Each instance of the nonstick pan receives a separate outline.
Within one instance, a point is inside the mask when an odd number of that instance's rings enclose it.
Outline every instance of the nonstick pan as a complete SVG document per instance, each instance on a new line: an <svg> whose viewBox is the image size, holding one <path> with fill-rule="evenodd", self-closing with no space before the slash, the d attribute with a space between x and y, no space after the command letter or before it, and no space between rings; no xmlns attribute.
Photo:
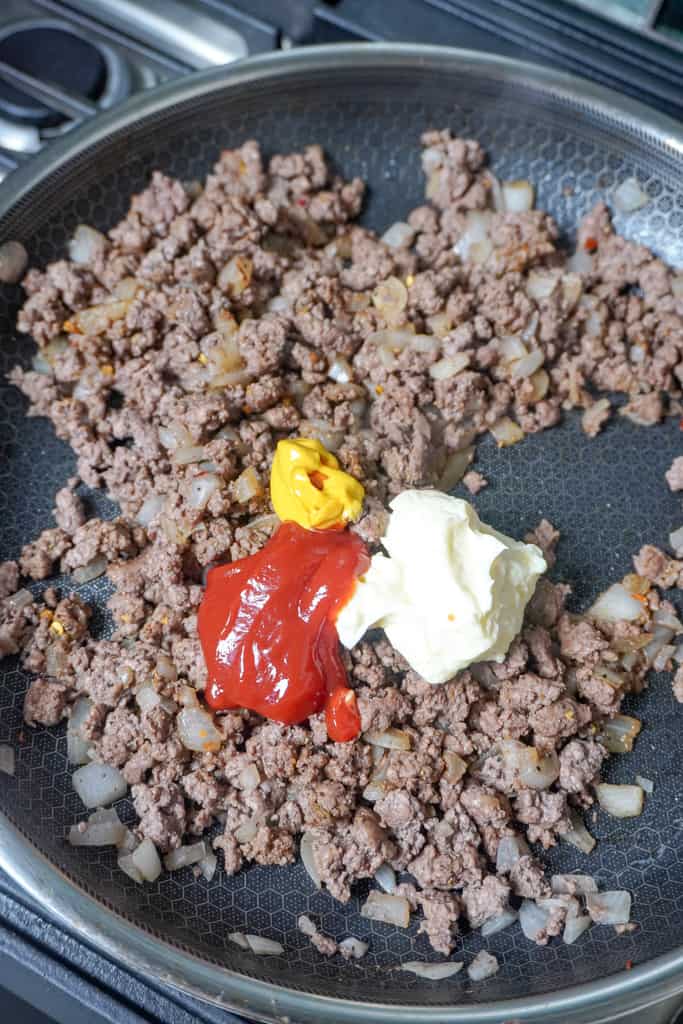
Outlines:
<svg viewBox="0 0 683 1024"><path fill-rule="evenodd" d="M27 681L14 663L5 661L0 674L0 740L17 748L16 776L0 776L0 863L35 899L85 939L156 982L169 983L262 1020L304 1022L600 1021L683 990L683 811L680 763L683 746L683 717L663 677L632 704L645 726L632 754L612 759L606 777L624 783L640 773L656 781L642 818L622 822L600 815L591 826L600 843L589 858L564 845L544 856L551 869L589 871L603 887L631 889L638 931L617 939L612 928L595 927L574 945L534 946L514 927L486 941L503 965L498 975L482 985L469 982L465 973L437 984L388 969L400 961L426 955L425 937L359 918L362 887L347 906L314 889L301 864L285 868L252 867L229 879L220 870L210 884L186 871L164 876L154 886L136 886L118 870L111 852L71 849L63 837L83 811L71 786L63 729L22 729L21 708ZM345 176L361 175L371 186L363 221L382 230L422 200L418 136L429 126L480 138L502 178L530 178L537 186L537 204L553 214L569 242L580 215L627 177L636 175L652 200L638 212L616 218L617 230L650 246L670 264L683 265L683 132L678 125L629 100L566 75L507 60L437 47L352 45L288 52L193 76L139 97L56 143L3 186L0 198L0 240L19 238L38 266L61 256L77 222L105 229L118 220L155 167L184 179L203 178L220 149L256 137L268 153L292 151L319 141ZM556 575L572 583L576 608L629 569L631 555L645 542L661 543L680 522L680 501L666 489L662 475L682 445L677 422L643 430L620 418L592 442L583 436L575 416L560 427L500 452L486 441L481 446L480 467L493 484L476 499L483 519L516 536L546 515L564 534ZM74 470L74 457L43 420L25 419L23 398L5 382L0 391L0 558L9 558L51 521L54 492ZM296 917L305 911L313 915L327 934L368 937L371 951L361 962L324 961L296 929ZM4 285L0 294L0 358L2 370L30 359L34 346L13 327L22 290ZM229 943L227 933L239 929L282 941L287 957L259 958ZM466 935L457 956L468 961L482 946L479 935ZM100 609L108 591L99 580L80 589ZM99 494L91 502L101 515L115 512Z"/></svg>

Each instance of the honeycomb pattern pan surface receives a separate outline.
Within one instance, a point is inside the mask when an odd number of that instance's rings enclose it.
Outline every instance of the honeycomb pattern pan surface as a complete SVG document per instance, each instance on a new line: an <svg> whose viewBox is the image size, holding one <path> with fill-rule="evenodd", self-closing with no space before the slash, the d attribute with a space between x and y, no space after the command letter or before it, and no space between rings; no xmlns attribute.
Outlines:
<svg viewBox="0 0 683 1024"><path fill-rule="evenodd" d="M613 760L607 773L611 781L631 781L638 772L656 781L643 817L623 823L599 816L593 828L600 842L590 861L564 845L546 857L554 869L591 871L603 887L631 889L638 931L616 940L612 929L595 927L576 945L530 945L515 925L486 943L501 961L501 973L483 985L471 984L464 973L438 985L387 969L401 960L428 956L424 936L361 919L362 887L346 907L314 889L300 864L285 869L256 867L207 883L187 870L164 876L154 886L136 886L117 870L111 852L70 849L63 836L83 810L70 784L64 730L21 730L22 697L28 681L14 663L4 662L0 671L0 740L17 746L16 777L0 776L0 864L83 937L149 975L268 1021L468 1021L605 1019L621 1006L642 1005L683 985L683 805L680 792L681 718L667 681L659 678L636 704L645 729L632 754ZM683 266L683 135L672 122L586 83L526 65L439 48L349 46L255 59L229 70L208 72L141 97L62 142L5 185L0 210L0 239L19 238L38 266L59 257L77 222L105 230L122 215L154 167L184 179L203 178L221 148L257 137L268 154L319 141L345 176L360 175L371 186L364 221L380 230L420 201L419 135L427 127L444 127L480 139L500 176L533 180L539 206L552 212L569 242L580 215L627 177L635 174L651 198L647 207L616 219L616 229L650 246L669 263ZM483 442L479 465L492 484L476 501L483 519L517 536L545 515L562 530L563 542L555 575L572 582L577 608L629 568L631 555L643 542L663 543L680 518L680 501L664 486L663 473L682 446L677 422L644 431L620 419L593 441L586 440L576 419L504 452ZM50 524L54 492L73 471L74 458L42 419L26 419L23 398L4 381L0 385L0 558L15 557L21 545ZM305 911L315 916L323 930L339 938L352 934L371 941L367 958L349 965L323 960L296 930L296 917ZM0 370L30 361L33 345L14 330L21 289L4 285L0 293ZM258 958L233 946L225 936L236 929L280 939L288 956ZM80 591L101 608L107 587L99 580ZM482 946L478 936L466 936L461 952L467 961ZM92 508L113 514L104 497L92 495Z"/></svg>

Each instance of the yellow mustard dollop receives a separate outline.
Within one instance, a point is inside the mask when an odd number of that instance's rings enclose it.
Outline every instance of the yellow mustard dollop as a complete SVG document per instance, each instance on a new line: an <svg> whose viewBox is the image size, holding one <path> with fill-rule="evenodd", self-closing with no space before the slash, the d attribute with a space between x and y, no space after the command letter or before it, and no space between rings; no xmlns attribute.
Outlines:
<svg viewBox="0 0 683 1024"><path fill-rule="evenodd" d="M360 516L365 490L356 479L339 468L338 460L317 440L305 438L280 441L277 446L271 470L270 487L274 510L282 521L294 521L306 529L327 529L346 525Z"/></svg>

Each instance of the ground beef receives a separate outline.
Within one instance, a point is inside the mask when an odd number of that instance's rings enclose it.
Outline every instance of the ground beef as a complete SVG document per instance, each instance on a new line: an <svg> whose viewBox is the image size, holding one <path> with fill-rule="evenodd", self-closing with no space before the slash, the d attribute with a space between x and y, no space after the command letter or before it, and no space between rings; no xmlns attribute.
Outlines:
<svg viewBox="0 0 683 1024"><path fill-rule="evenodd" d="M579 228L579 246L592 239L594 273L569 274L553 220L541 211L498 213L492 207L492 181L479 143L432 130L423 139L428 202L405 214L412 234L392 247L368 229L349 223L360 211L364 185L336 177L319 146L264 160L256 141L222 153L202 188L155 172L87 269L64 259L28 274L18 324L41 348L66 333L69 348L42 373L15 368L9 377L75 452L82 484L104 488L121 511L114 519L88 518L73 477L54 497L55 524L0 568L0 654L18 654L33 677L24 702L29 725L55 725L83 695L93 704L80 732L98 759L119 768L130 786L140 835L166 853L221 821L214 843L228 875L251 863L282 865L293 862L303 831L323 886L336 900L349 901L353 886L387 864L413 877L397 888L423 917L420 928L437 951L450 956L463 917L475 928L519 899L549 895L540 860L526 853L503 879L494 871L499 842L523 825L530 840L549 847L570 827L570 813L590 804L606 752L600 739L604 718L617 713L624 695L645 685L645 657L614 673L625 643L651 630L661 587L681 586L683 564L648 544L635 556L635 570L653 583L639 623L607 625L565 611L569 586L542 578L528 606L523 629L501 663L479 664L438 688L425 684L386 641L371 635L345 657L365 733L399 729L409 750L383 750L365 741L331 744L322 713L291 727L236 709L215 717L224 742L218 751L189 751L180 740L178 713L208 682L196 624L207 568L260 550L275 528L266 485L277 440L299 434L323 439L367 489L363 515L354 528L369 545L377 546L386 527L388 500L405 487L438 486L452 454L510 418L527 434L551 428L567 410L580 410L584 433L595 437L616 407L636 424L649 425L677 412L682 378L681 326L668 269L647 250L616 235L602 203L589 212ZM92 565L106 570L113 630L107 640L90 636L91 610L76 596L45 589L41 600L19 590L20 574L37 581ZM551 757L560 774L546 791L526 788L515 759L524 743ZM468 259L466 229L472 209L488 220L490 249L483 263ZM517 375L508 354L512 334L542 356L542 367L530 379ZM544 519L528 536L553 566L559 532ZM208 473L216 482L206 507L196 507L196 485ZM665 477L672 491L683 490L683 460L677 457ZM540 942L561 930L567 907L559 903ZM314 926L313 945L327 956L337 945ZM473 495L488 482L470 469L461 483ZM603 398L604 391L622 393L626 404ZM534 300L540 273L547 295ZM673 691L683 701L680 668Z"/></svg>
<svg viewBox="0 0 683 1024"><path fill-rule="evenodd" d="M54 726L64 717L67 701L68 691L64 686L41 678L36 678L32 682L26 694L24 705L24 719L28 725L37 725Z"/></svg>
<svg viewBox="0 0 683 1024"><path fill-rule="evenodd" d="M82 500L76 495L71 487L67 486L58 491L55 498L55 508L52 513L58 526L71 536L84 524L86 518Z"/></svg>
<svg viewBox="0 0 683 1024"><path fill-rule="evenodd" d="M484 476L477 471L471 470L464 475L462 483L471 495L476 495L484 488L488 486L488 482Z"/></svg>
<svg viewBox="0 0 683 1024"><path fill-rule="evenodd" d="M64 529L59 527L44 530L35 541L24 546L21 552L19 563L22 574L30 577L35 580L45 579L51 575L55 564L71 547L71 539Z"/></svg>
<svg viewBox="0 0 683 1024"><path fill-rule="evenodd" d="M15 593L18 588L19 576L19 567L16 561L5 561L0 564L0 601Z"/></svg>
<svg viewBox="0 0 683 1024"><path fill-rule="evenodd" d="M634 568L638 574L645 577L660 587L666 589L676 586L680 587L683 582L683 562L669 557L658 548L652 545L644 545L633 559Z"/></svg>

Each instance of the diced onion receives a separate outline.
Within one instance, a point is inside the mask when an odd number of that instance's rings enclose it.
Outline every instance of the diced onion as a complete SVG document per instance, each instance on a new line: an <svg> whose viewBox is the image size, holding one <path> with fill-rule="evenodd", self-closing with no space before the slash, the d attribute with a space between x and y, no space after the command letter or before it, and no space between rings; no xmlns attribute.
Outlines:
<svg viewBox="0 0 683 1024"><path fill-rule="evenodd" d="M544 353L539 349L534 349L525 356L512 364L511 369L511 376L513 380L523 379L531 376L542 367L545 357Z"/></svg>
<svg viewBox="0 0 683 1024"><path fill-rule="evenodd" d="M181 466L201 462L205 457L205 451L204 447L190 444L179 447L172 453L172 459L175 464Z"/></svg>
<svg viewBox="0 0 683 1024"><path fill-rule="evenodd" d="M80 735L80 728L87 718L93 706L91 700L86 697L79 697L73 704L67 726L67 756L70 763L78 765L86 764L89 760L88 752L90 744Z"/></svg>
<svg viewBox="0 0 683 1024"><path fill-rule="evenodd" d="M166 427L162 426L158 430L159 441L166 449L173 450L192 445L192 437L187 429L176 420Z"/></svg>
<svg viewBox="0 0 683 1024"><path fill-rule="evenodd" d="M248 950L250 947L246 937L243 933L237 932L227 934L227 939L244 950Z"/></svg>
<svg viewBox="0 0 683 1024"><path fill-rule="evenodd" d="M193 509L198 510L204 509L212 495L220 486L220 481L218 477L211 473L202 473L192 479L189 487L188 502L188 506Z"/></svg>
<svg viewBox="0 0 683 1024"><path fill-rule="evenodd" d="M602 809L613 816L621 818L635 817L641 814L643 809L643 791L641 787L636 785L619 785L602 783L595 786L598 801Z"/></svg>
<svg viewBox="0 0 683 1024"><path fill-rule="evenodd" d="M519 917L520 925L525 936L532 941L537 941L540 936L544 933L548 923L550 915L548 911L540 907L531 900L525 899L522 903L519 910Z"/></svg>
<svg viewBox="0 0 683 1024"><path fill-rule="evenodd" d="M443 164L443 154L437 147L429 147L423 150L421 158L422 167L425 174L430 175Z"/></svg>
<svg viewBox="0 0 683 1024"><path fill-rule="evenodd" d="M453 247L453 251L463 260L467 261L471 255L481 256L481 250L472 253L473 247L482 243L490 245L489 232L492 215L490 211L471 210L465 214L465 227L463 233Z"/></svg>
<svg viewBox="0 0 683 1024"><path fill-rule="evenodd" d="M223 738L214 723L212 716L200 706L194 707L184 707L179 713L176 720L179 738L187 749L199 751L214 751L220 748Z"/></svg>
<svg viewBox="0 0 683 1024"><path fill-rule="evenodd" d="M217 869L217 857L213 852L209 851L198 863L203 876L209 883L213 878Z"/></svg>
<svg viewBox="0 0 683 1024"><path fill-rule="evenodd" d="M86 823L71 826L68 836L68 842L74 847L89 846L95 847L110 846L116 846L124 837L126 830L114 810L98 810L89 817Z"/></svg>
<svg viewBox="0 0 683 1024"><path fill-rule="evenodd" d="M547 789L559 776L559 760L556 752L550 752L542 757L535 748L513 740L504 740L501 744L501 750L503 759L511 768L517 772L523 785L533 789Z"/></svg>
<svg viewBox="0 0 683 1024"><path fill-rule="evenodd" d="M633 743L641 729L641 722L636 718L629 716L618 714L611 719L605 722L603 732L603 741L606 748L610 753L623 753L630 752L633 748Z"/></svg>
<svg viewBox="0 0 683 1024"><path fill-rule="evenodd" d="M378 892L374 890L369 893L367 900L360 911L362 917L404 928L408 928L410 921L410 905L404 897Z"/></svg>
<svg viewBox="0 0 683 1024"><path fill-rule="evenodd" d="M496 974L499 970L499 963L496 957L485 950L481 950L475 957L466 970L471 981L482 981Z"/></svg>
<svg viewBox="0 0 683 1024"><path fill-rule="evenodd" d="M32 369L37 373L43 375L51 375L53 368L49 362L41 353L38 353L32 357L31 363Z"/></svg>
<svg viewBox="0 0 683 1024"><path fill-rule="evenodd" d="M95 258L107 248L107 240L103 234L88 225L80 224L76 229L72 238L68 244L68 256L74 262L81 265L92 264Z"/></svg>
<svg viewBox="0 0 683 1024"><path fill-rule="evenodd" d="M89 582L103 575L106 571L108 563L106 557L101 555L96 557L84 566L74 569L71 575L76 584L83 584Z"/></svg>
<svg viewBox="0 0 683 1024"><path fill-rule="evenodd" d="M516 910L508 909L495 916L487 919L481 926L481 935L485 938L495 934L505 929L517 921L519 915Z"/></svg>
<svg viewBox="0 0 683 1024"><path fill-rule="evenodd" d="M392 728L382 731L371 730L363 734L363 738L368 744L388 749L394 749L407 751L411 749L411 740L409 734L399 729Z"/></svg>
<svg viewBox="0 0 683 1024"><path fill-rule="evenodd" d="M103 807L124 796L128 790L128 786L122 774L111 765L92 762L78 769L73 773L72 782L75 790L86 807L90 808Z"/></svg>
<svg viewBox="0 0 683 1024"><path fill-rule="evenodd" d="M596 845L596 841L593 836L589 833L580 815L576 811L572 810L570 814L571 823L572 827L566 832L561 834L560 838L574 846L582 852L586 854L590 853Z"/></svg>
<svg viewBox="0 0 683 1024"><path fill-rule="evenodd" d="M529 399L530 402L539 402L545 397L548 391L550 383L550 379L546 370L540 369L531 376L530 380L533 390L533 392Z"/></svg>
<svg viewBox="0 0 683 1024"><path fill-rule="evenodd" d="M28 255L24 246L19 241L8 241L0 246L0 282L10 284L17 283L23 275L28 263Z"/></svg>
<svg viewBox="0 0 683 1024"><path fill-rule="evenodd" d="M432 364L429 368L429 374L433 380L443 380L448 379L458 374L470 364L470 354L466 352L457 353L452 357L445 357Z"/></svg>
<svg viewBox="0 0 683 1024"><path fill-rule="evenodd" d="M371 780L362 792L363 798L370 803L374 803L382 798L386 793L386 786L381 782L377 782Z"/></svg>
<svg viewBox="0 0 683 1024"><path fill-rule="evenodd" d="M648 666L653 666L658 656L664 647L668 645L673 637L674 631L669 627L657 625L652 634L652 638L643 649L643 653L647 662Z"/></svg>
<svg viewBox="0 0 683 1024"><path fill-rule="evenodd" d="M502 190L506 212L518 213L532 210L534 205L534 189L530 182L523 180L515 180L502 182Z"/></svg>
<svg viewBox="0 0 683 1024"><path fill-rule="evenodd" d="M620 582L611 586L597 598L593 605L589 608L587 614L598 621L610 622L627 621L635 621L643 615L643 605L632 596Z"/></svg>
<svg viewBox="0 0 683 1024"><path fill-rule="evenodd" d="M284 948L281 943L267 938L246 933L245 937L250 950L257 955L279 955L284 953Z"/></svg>
<svg viewBox="0 0 683 1024"><path fill-rule="evenodd" d="M117 282L113 290L113 294L119 299L128 300L133 299L141 286L139 282L134 277L125 277Z"/></svg>
<svg viewBox="0 0 683 1024"><path fill-rule="evenodd" d="M151 839L145 838L131 855L132 862L140 872L145 881L154 882L158 878L162 871L162 864L155 846Z"/></svg>
<svg viewBox="0 0 683 1024"><path fill-rule="evenodd" d="M366 955L369 947L368 943L353 937L347 937L339 943L338 947L340 954L346 958L360 959Z"/></svg>
<svg viewBox="0 0 683 1024"><path fill-rule="evenodd" d="M614 205L616 209L623 213L632 212L643 207L650 202L649 196L643 191L635 177L630 177L621 183L615 190L613 196Z"/></svg>
<svg viewBox="0 0 683 1024"><path fill-rule="evenodd" d="M558 284L560 277L560 271L535 270L530 270L527 278L526 289L527 295L531 298L537 301L541 301L549 297L555 290Z"/></svg>
<svg viewBox="0 0 683 1024"><path fill-rule="evenodd" d="M117 862L120 869L137 884L142 884L143 880L143 876L135 865L132 860L132 854L124 854L118 857Z"/></svg>
<svg viewBox="0 0 683 1024"><path fill-rule="evenodd" d="M579 247L569 259L566 265L566 270L571 273L588 275L592 273L594 269L594 255L583 247Z"/></svg>
<svg viewBox="0 0 683 1024"><path fill-rule="evenodd" d="M443 752L443 758L446 764L446 776L450 782L456 783L466 774L468 767L467 762L462 759L457 753L450 751Z"/></svg>
<svg viewBox="0 0 683 1024"><path fill-rule="evenodd" d="M312 419L308 421L309 427L305 436L310 436L320 441L323 446L333 453L337 452L343 443L345 438L345 431L334 427L328 422L316 419Z"/></svg>
<svg viewBox="0 0 683 1024"><path fill-rule="evenodd" d="M242 769L236 782L237 787L244 791L250 791L258 787L261 781L261 777L258 768L255 764L248 764Z"/></svg>
<svg viewBox="0 0 683 1024"><path fill-rule="evenodd" d="M204 840L190 845L183 846L171 851L164 857L163 862L165 868L169 871L175 871L191 865L197 863L205 857L208 852Z"/></svg>
<svg viewBox="0 0 683 1024"><path fill-rule="evenodd" d="M474 457L474 448L472 444L456 452L452 452L450 456L446 458L438 483L440 490L450 490L460 482L467 471L467 468Z"/></svg>
<svg viewBox="0 0 683 1024"><path fill-rule="evenodd" d="M50 643L45 652L46 662L46 671L49 676L59 678L63 672L67 669L68 661L67 651L60 643Z"/></svg>
<svg viewBox="0 0 683 1024"><path fill-rule="evenodd" d="M313 854L313 836L306 831L302 836L300 843L300 853L302 862L306 871L317 889L321 888L322 884L320 876L316 866Z"/></svg>
<svg viewBox="0 0 683 1024"><path fill-rule="evenodd" d="M414 334L410 343L409 348L422 353L436 355L440 349L440 341L432 335L428 334Z"/></svg>
<svg viewBox="0 0 683 1024"><path fill-rule="evenodd" d="M570 273L563 276L561 284L563 299L565 304L568 309L573 309L580 300L583 288L583 284L581 278L578 274Z"/></svg>
<svg viewBox="0 0 683 1024"><path fill-rule="evenodd" d="M426 323L433 335L439 338L444 338L452 328L453 324L451 317L446 312L441 312L427 318Z"/></svg>
<svg viewBox="0 0 683 1024"><path fill-rule="evenodd" d="M405 320L404 312L408 301L408 291L402 281L395 276L391 276L377 286L372 295L373 303L375 307L388 324L399 324Z"/></svg>
<svg viewBox="0 0 683 1024"><path fill-rule="evenodd" d="M394 893L396 888L396 873L389 864L385 863L377 869L374 876L375 880L386 893Z"/></svg>
<svg viewBox="0 0 683 1024"><path fill-rule="evenodd" d="M241 504L246 504L252 500L263 495L263 485L254 467L249 466L238 476L233 485L235 500Z"/></svg>
<svg viewBox="0 0 683 1024"><path fill-rule="evenodd" d="M259 825L259 818L251 818L244 821L234 832L235 839L242 845L249 843L253 840L257 833Z"/></svg>
<svg viewBox="0 0 683 1024"><path fill-rule="evenodd" d="M665 645L660 650L652 662L652 666L655 672L661 672L667 670L670 661L674 656L676 649L673 645Z"/></svg>
<svg viewBox="0 0 683 1024"><path fill-rule="evenodd" d="M587 915L578 915L570 916L568 915L565 922L562 938L565 944L572 944L591 926L591 918Z"/></svg>
<svg viewBox="0 0 683 1024"><path fill-rule="evenodd" d="M500 362L506 365L522 358L528 354L528 350L521 339L518 335L501 336L497 341L497 348L499 355Z"/></svg>
<svg viewBox="0 0 683 1024"><path fill-rule="evenodd" d="M243 256L234 256L222 269L219 274L217 280L218 287L232 298L238 298L249 286L253 272L253 263L250 258Z"/></svg>
<svg viewBox="0 0 683 1024"><path fill-rule="evenodd" d="M71 320L78 333L89 335L100 335L105 333L113 324L126 316L131 300L116 300L79 311Z"/></svg>
<svg viewBox="0 0 683 1024"><path fill-rule="evenodd" d="M630 892L624 890L590 894L586 895L586 907L592 920L597 923L615 925L628 923L630 918L632 901Z"/></svg>
<svg viewBox="0 0 683 1024"><path fill-rule="evenodd" d="M148 527L152 522L161 512L164 506L164 497L156 494L151 494L145 501L138 512L136 518L137 522L144 527Z"/></svg>
<svg viewBox="0 0 683 1024"><path fill-rule="evenodd" d="M120 855L131 854L135 850L138 845L138 841L134 834L130 829L126 828L122 837L116 845Z"/></svg>
<svg viewBox="0 0 683 1024"><path fill-rule="evenodd" d="M398 221L390 226L381 237L381 241L392 248L401 248L410 246L415 236L415 231L408 223Z"/></svg>
<svg viewBox="0 0 683 1024"><path fill-rule="evenodd" d="M328 369L328 377L335 382L343 384L349 383L353 378L353 369L350 363L344 357L337 355L334 358Z"/></svg>
<svg viewBox="0 0 683 1024"><path fill-rule="evenodd" d="M512 445L524 439L524 432L520 426L508 417L503 417L489 430L495 439L499 447L504 447Z"/></svg>
<svg viewBox="0 0 683 1024"><path fill-rule="evenodd" d="M683 632L683 624L675 612L666 606L662 606L655 611L653 616L655 624L667 627L677 633Z"/></svg>
<svg viewBox="0 0 683 1024"><path fill-rule="evenodd" d="M464 966L462 962L449 961L443 962L436 962L408 961L398 965L397 969L401 971L412 973L427 980L436 981L441 981L458 973Z"/></svg>
<svg viewBox="0 0 683 1024"><path fill-rule="evenodd" d="M493 245L490 239L487 238L480 241L473 242L469 247L468 256L469 261L475 264L480 265L486 263L493 251Z"/></svg>
<svg viewBox="0 0 683 1024"><path fill-rule="evenodd" d="M0 772L12 776L15 774L15 753L14 748L7 744L0 744Z"/></svg>
<svg viewBox="0 0 683 1024"><path fill-rule="evenodd" d="M583 895L599 891L598 890L597 884L592 876L580 874L559 874L551 876L551 884L552 892L557 895Z"/></svg>
<svg viewBox="0 0 683 1024"><path fill-rule="evenodd" d="M317 927L308 915L300 915L297 920L297 927L305 936L310 937L317 933Z"/></svg>
<svg viewBox="0 0 683 1024"><path fill-rule="evenodd" d="M499 873L508 873L521 857L529 854L529 848L526 842L522 836L502 836L499 842L496 858L496 871Z"/></svg>
<svg viewBox="0 0 683 1024"><path fill-rule="evenodd" d="M485 177L490 186L492 202L495 212L500 213L505 213L505 202L500 181L491 171L485 171Z"/></svg>
<svg viewBox="0 0 683 1024"><path fill-rule="evenodd" d="M653 794L654 788L654 783L651 779L644 777L640 775L636 775L635 780L638 785L649 795Z"/></svg>

